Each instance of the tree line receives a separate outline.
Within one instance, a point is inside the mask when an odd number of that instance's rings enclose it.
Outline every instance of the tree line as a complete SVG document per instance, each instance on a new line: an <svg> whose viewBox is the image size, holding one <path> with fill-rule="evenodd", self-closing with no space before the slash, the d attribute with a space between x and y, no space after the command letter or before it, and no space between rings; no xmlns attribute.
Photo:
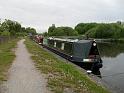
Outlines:
<svg viewBox="0 0 124 93"><path fill-rule="evenodd" d="M27 28L22 26L19 22L6 19L2 22L0 20L0 36L24 36L30 34L28 33L32 34L36 34L36 30L34 28L28 27Z"/></svg>
<svg viewBox="0 0 124 93"><path fill-rule="evenodd" d="M48 33L44 33L45 35L52 36L77 36L78 34L79 33L72 28L70 27L65 26L67 27L55 27L55 25L53 25L48 28Z"/></svg>
<svg viewBox="0 0 124 93"><path fill-rule="evenodd" d="M92 38L124 38L124 26L122 24L116 23L82 23L78 24L75 28L76 32L77 30L79 34L83 34L87 35Z"/></svg>
<svg viewBox="0 0 124 93"><path fill-rule="evenodd" d="M79 36L83 35L87 36L91 38L116 38L116 39L120 38L124 38L124 25L120 23L81 23L77 24L74 28L74 29L70 27L55 27L55 25L53 25L48 28L48 32L42 33L46 36Z"/></svg>

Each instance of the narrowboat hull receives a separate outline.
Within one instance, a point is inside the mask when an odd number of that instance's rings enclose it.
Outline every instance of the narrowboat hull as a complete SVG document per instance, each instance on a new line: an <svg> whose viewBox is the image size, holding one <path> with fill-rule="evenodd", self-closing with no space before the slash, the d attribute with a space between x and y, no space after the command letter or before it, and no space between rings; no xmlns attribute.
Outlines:
<svg viewBox="0 0 124 93"><path fill-rule="evenodd" d="M61 52L56 49L50 47L46 45L41 44L43 47L49 50L62 57L66 59L67 60L68 60L77 65L81 67L82 67L87 70L92 70L92 71L96 70L94 71L98 70L97 71L101 68L102 68L103 64L102 66L102 59L101 62L94 62L96 61L92 62L88 62L78 61L73 60L76 58L73 58L73 56L65 54L66 53Z"/></svg>

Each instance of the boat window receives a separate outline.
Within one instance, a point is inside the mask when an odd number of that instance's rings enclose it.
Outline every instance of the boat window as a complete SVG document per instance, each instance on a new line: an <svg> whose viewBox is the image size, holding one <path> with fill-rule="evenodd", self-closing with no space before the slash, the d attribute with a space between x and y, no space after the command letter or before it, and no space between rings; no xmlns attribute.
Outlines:
<svg viewBox="0 0 124 93"><path fill-rule="evenodd" d="M56 41L57 44L56 45L57 49L61 49L61 43L63 42L59 41Z"/></svg>
<svg viewBox="0 0 124 93"><path fill-rule="evenodd" d="M54 45L54 41L52 40L48 40L48 43L50 47L53 47Z"/></svg>
<svg viewBox="0 0 124 93"><path fill-rule="evenodd" d="M64 52L66 52L68 54L72 54L73 50L72 52L73 49L71 48L73 48L72 43L67 43L69 42L65 43L64 48Z"/></svg>

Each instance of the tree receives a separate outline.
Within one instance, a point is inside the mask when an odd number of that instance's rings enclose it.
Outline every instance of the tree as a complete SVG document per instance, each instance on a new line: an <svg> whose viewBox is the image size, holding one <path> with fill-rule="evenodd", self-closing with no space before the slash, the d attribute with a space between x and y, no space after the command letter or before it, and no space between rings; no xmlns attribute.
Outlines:
<svg viewBox="0 0 124 93"><path fill-rule="evenodd" d="M29 33L36 34L36 30L33 28L28 27L30 28L28 28L22 27L21 24L15 21L5 19L4 22L1 22L0 20L0 35L4 35L5 37L5 35L16 36L24 36L28 34L26 33Z"/></svg>
<svg viewBox="0 0 124 93"><path fill-rule="evenodd" d="M116 39L121 37L124 38L124 34L123 36L124 32L124 28L121 26L117 24L113 23L109 24L100 24L93 28L89 30L87 30L89 31L85 33L87 34L91 37L98 38L116 38Z"/></svg>
<svg viewBox="0 0 124 93"><path fill-rule="evenodd" d="M16 35L16 32L20 32L21 28L21 26L18 22L9 20L6 19L1 25L1 30L2 32L6 31L10 32L10 35L13 35L11 36Z"/></svg>
<svg viewBox="0 0 124 93"><path fill-rule="evenodd" d="M29 27L27 29L26 27L26 32L29 33L31 33L33 35L37 34L36 31L36 29Z"/></svg>
<svg viewBox="0 0 124 93"><path fill-rule="evenodd" d="M48 34L49 33L45 32L41 34L44 36L48 36Z"/></svg>
<svg viewBox="0 0 124 93"><path fill-rule="evenodd" d="M10 32L6 31L5 31L0 34L3 36L10 36Z"/></svg>
<svg viewBox="0 0 124 93"><path fill-rule="evenodd" d="M51 36L53 35L51 34L53 34L55 29L56 29L55 25L54 24L48 28L48 35Z"/></svg>
<svg viewBox="0 0 124 93"><path fill-rule="evenodd" d="M75 28L75 29L78 33L79 34L83 35L84 34L89 30L97 26L97 23L79 23Z"/></svg>
<svg viewBox="0 0 124 93"><path fill-rule="evenodd" d="M57 27L57 28L54 28L54 30L52 29L52 30L48 31L48 34L49 36L75 36L75 35L78 35L77 31L75 31L73 28L70 27ZM48 29L49 30L49 29Z"/></svg>

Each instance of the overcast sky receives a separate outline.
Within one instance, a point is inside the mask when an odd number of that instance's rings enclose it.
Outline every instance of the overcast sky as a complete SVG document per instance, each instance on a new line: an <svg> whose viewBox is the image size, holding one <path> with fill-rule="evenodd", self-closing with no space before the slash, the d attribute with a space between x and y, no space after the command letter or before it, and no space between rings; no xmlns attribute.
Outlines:
<svg viewBox="0 0 124 93"><path fill-rule="evenodd" d="M81 22L115 22L119 20L124 20L124 0L0 0L0 18L3 19L8 19L15 20L19 22L25 26L31 26L37 29L38 33L39 32L47 31L48 27L52 24L56 24L56 26L69 26L73 27L77 24Z"/></svg>

